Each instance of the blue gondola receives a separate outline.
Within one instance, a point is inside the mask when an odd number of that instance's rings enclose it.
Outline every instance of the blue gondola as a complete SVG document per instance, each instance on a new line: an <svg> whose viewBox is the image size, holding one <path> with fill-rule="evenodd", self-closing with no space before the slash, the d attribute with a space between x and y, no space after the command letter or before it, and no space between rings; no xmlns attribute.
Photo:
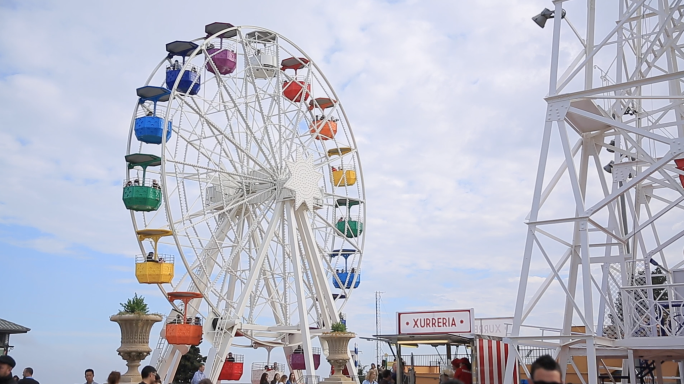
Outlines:
<svg viewBox="0 0 684 384"><path fill-rule="evenodd" d="M353 288L358 288L360 283L360 274L356 273L348 272L340 272L336 274L339 279L339 283L337 279L333 279L333 286L336 288L340 288L343 286L348 289Z"/></svg>
<svg viewBox="0 0 684 384"><path fill-rule="evenodd" d="M153 111L148 112L148 115L136 118L134 128L136 138L140 141L150 144L161 144L164 128L164 119L156 115L157 102L164 102L169 101L170 91L161 87L146 86L137 89L136 91L139 98L139 104L143 104L146 101L152 101L154 106ZM172 134L172 124L169 120L167 124L166 140L168 143Z"/></svg>
<svg viewBox="0 0 684 384"><path fill-rule="evenodd" d="M360 284L360 274L353 268L349 271L347 263L349 257L359 252L355 249L338 249L333 251L328 255L332 258L337 257L343 257L345 260L344 270L339 270L335 271L336 277L333 277L333 286L338 289L343 287L347 289L358 288Z"/></svg>
<svg viewBox="0 0 684 384"><path fill-rule="evenodd" d="M176 89L179 93L186 93L190 95L195 95L199 92L200 88L201 77L196 68L192 67L188 70L183 71L182 66L176 59L174 63L166 68L166 87L170 90L172 90L180 74L181 78ZM167 57L169 60L176 56L181 56L185 66L185 58L193 53L197 49L198 45L192 42L182 41L174 41L166 45L166 49L168 53Z"/></svg>

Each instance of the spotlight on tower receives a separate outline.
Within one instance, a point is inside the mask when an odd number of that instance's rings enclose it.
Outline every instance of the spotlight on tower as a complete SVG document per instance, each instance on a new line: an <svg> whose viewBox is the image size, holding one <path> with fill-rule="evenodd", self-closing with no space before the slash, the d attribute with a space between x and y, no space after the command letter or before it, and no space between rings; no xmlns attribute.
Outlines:
<svg viewBox="0 0 684 384"><path fill-rule="evenodd" d="M552 11L547 8L545 8L541 13L533 17L532 20L538 25L542 28L544 28L546 23L548 19L551 19L555 17L555 11ZM561 18L565 18L566 14L566 12L563 8Z"/></svg>
<svg viewBox="0 0 684 384"><path fill-rule="evenodd" d="M610 161L610 162L602 168L608 173L612 173L613 165L614 165L614 161Z"/></svg>

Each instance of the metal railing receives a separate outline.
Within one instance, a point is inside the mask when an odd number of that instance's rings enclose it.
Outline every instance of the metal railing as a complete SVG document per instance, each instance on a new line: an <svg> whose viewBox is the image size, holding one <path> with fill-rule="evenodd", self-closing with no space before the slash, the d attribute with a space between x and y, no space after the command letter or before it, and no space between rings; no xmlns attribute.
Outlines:
<svg viewBox="0 0 684 384"><path fill-rule="evenodd" d="M622 321L621 331L624 338L647 337L671 337L684 335L684 283L645 285L620 288L620 302L617 315Z"/></svg>
<svg viewBox="0 0 684 384"><path fill-rule="evenodd" d="M144 180L144 186L142 178L137 177L131 177L133 178L123 179L122 186L126 187L129 186L143 186L156 188L161 190L161 185L158 180L149 178L149 177Z"/></svg>
<svg viewBox="0 0 684 384"><path fill-rule="evenodd" d="M262 374L266 373L268 382L271 382L274 378L276 373L282 374L289 369L287 364L275 362L270 364L263 362L253 362L251 368L251 382L254 384L259 384Z"/></svg>
<svg viewBox="0 0 684 384"><path fill-rule="evenodd" d="M148 255L141 255L139 254L135 256L135 262L136 264L141 263L148 262L173 263L175 262L175 257L174 255L164 254L157 254L157 259L156 257L154 261L148 259Z"/></svg>
<svg viewBox="0 0 684 384"><path fill-rule="evenodd" d="M446 355L434 354L428 354L426 355L413 355L413 365L423 367L440 367L440 369L452 368L451 361L448 361ZM452 360L456 358L467 358L472 361L472 356L466 353L452 354ZM406 366L410 366L412 357L410 355L403 355L402 358ZM388 369L390 369L392 365L395 361L388 361Z"/></svg>
<svg viewBox="0 0 684 384"><path fill-rule="evenodd" d="M156 109L156 113L154 113L155 109L153 101L146 101L142 104L140 104L136 112L136 118L147 116L155 116L159 117L163 119L166 114L167 107L162 104L157 103Z"/></svg>
<svg viewBox="0 0 684 384"><path fill-rule="evenodd" d="M228 362L244 363L244 355L238 354L232 354L232 356L228 356L227 356L225 361ZM231 360L228 360L232 358L232 362Z"/></svg>
<svg viewBox="0 0 684 384"><path fill-rule="evenodd" d="M555 350L550 348L544 348L525 346L518 346L518 353L520 357L520 363L525 365L529 365L533 363L536 359L544 355L553 355Z"/></svg>
<svg viewBox="0 0 684 384"><path fill-rule="evenodd" d="M361 223L365 222L364 221L364 217L361 215L354 215L342 214L344 215L339 215L338 218L337 222L351 221L355 221Z"/></svg>
<svg viewBox="0 0 684 384"><path fill-rule="evenodd" d="M321 381L321 377L318 375L301 375L301 377L297 378L296 381L297 384L317 384Z"/></svg>

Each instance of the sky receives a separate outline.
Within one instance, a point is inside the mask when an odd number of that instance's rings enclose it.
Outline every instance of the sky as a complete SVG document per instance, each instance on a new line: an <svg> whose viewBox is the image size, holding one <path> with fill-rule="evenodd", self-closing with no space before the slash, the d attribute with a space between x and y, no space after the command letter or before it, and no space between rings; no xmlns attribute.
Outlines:
<svg viewBox="0 0 684 384"><path fill-rule="evenodd" d="M168 312L169 306L157 288L138 285L135 279L133 259L137 246L129 216L121 201L121 181L125 175L124 156L136 89L149 77L169 41L194 39L203 35L204 25L216 21L259 26L279 32L297 44L314 59L337 92L349 118L362 159L367 201L366 242L362 284L347 305L348 326L362 337L375 334L375 292L382 292L382 332L394 333L396 312L413 310L474 308L476 317L513 316L526 227L523 222L530 206L543 124L549 71L551 28L540 29L530 18L552 2L539 0L445 1L422 0L272 1L127 1L107 2L31 0L0 0L0 164L4 184L0 191L0 267L5 292L0 317L31 328L30 333L11 337L18 367L32 366L37 379L57 378L64 383L83 382L83 370L94 367L98 383L104 381L109 371L126 367L115 351L119 344L119 328L108 319L132 293L144 294L153 312ZM375 344L357 339L363 365L374 361ZM265 360L264 350L250 353L254 361ZM151 344L156 343L161 326L152 330ZM568 10L583 4L570 1Z"/></svg>

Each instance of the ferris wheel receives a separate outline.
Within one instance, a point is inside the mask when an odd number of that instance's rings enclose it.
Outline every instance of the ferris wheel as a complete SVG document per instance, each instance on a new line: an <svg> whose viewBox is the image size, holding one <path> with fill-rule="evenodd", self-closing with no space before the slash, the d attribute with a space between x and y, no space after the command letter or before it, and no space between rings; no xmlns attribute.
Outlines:
<svg viewBox="0 0 684 384"><path fill-rule="evenodd" d="M313 60L293 43L277 33L260 28L214 23L205 26L205 36L191 41L175 41L166 45L166 54L144 85L138 88L126 155L127 169L123 198L131 216L142 254L136 261L136 275L140 283L157 284L170 301L181 300L183 304L175 305L151 359L165 382L171 382L181 355L202 340L209 345L206 374L213 381L221 380L231 347L284 347L286 356L303 351L306 375L314 376L316 367L311 340L337 322L353 290L359 286L364 242L365 202L364 185L358 151L348 120L336 94Z"/></svg>

